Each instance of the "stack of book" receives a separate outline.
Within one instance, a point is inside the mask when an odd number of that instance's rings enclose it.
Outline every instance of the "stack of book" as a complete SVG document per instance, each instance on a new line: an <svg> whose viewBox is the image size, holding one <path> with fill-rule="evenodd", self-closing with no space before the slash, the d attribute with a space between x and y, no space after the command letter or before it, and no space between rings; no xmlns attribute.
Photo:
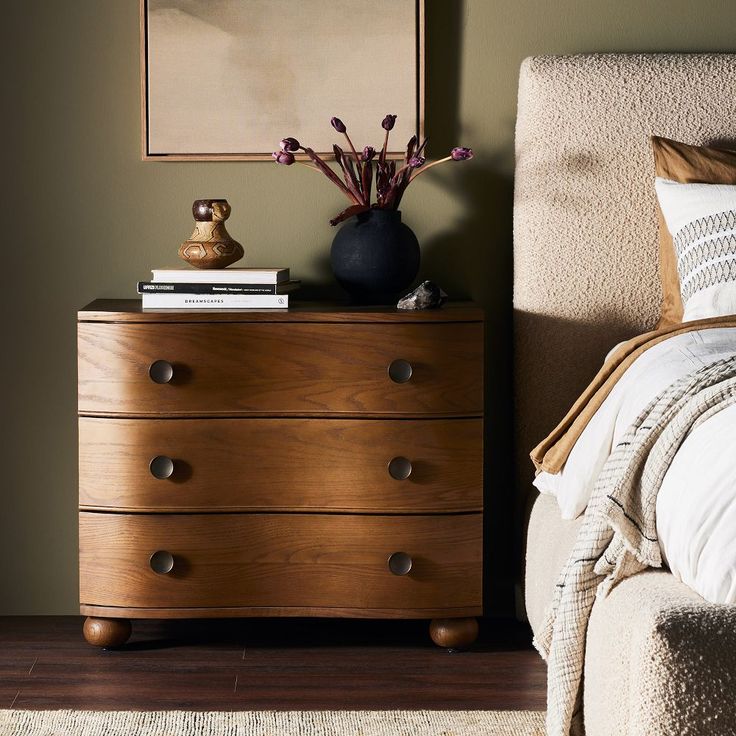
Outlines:
<svg viewBox="0 0 736 736"><path fill-rule="evenodd" d="M241 309L288 308L290 293L299 287L299 281L290 280L289 268L262 269L239 268L220 269L152 269L152 281L138 282L138 291L142 296L142 308L157 309L167 308L182 309Z"/></svg>

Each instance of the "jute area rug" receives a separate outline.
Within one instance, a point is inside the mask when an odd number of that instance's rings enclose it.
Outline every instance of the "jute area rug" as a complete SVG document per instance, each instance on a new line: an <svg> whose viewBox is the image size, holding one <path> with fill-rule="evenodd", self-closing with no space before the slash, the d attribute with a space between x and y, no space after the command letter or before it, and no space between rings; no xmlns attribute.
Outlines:
<svg viewBox="0 0 736 736"><path fill-rule="evenodd" d="M151 712L121 711L92 712L88 711L54 711L0 710L0 735L5 736L544 736L544 713L532 711L300 711L287 712L267 711L221 712L155 711Z"/></svg>

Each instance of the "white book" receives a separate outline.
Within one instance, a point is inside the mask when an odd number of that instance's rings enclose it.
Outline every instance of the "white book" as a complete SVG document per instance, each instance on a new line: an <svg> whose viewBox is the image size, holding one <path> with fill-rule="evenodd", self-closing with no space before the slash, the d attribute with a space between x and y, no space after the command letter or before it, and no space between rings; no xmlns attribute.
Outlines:
<svg viewBox="0 0 736 736"><path fill-rule="evenodd" d="M142 305L144 309L190 309L194 310L217 309L287 309L289 304L289 294L277 295L229 294L193 294L171 293L143 293L142 298Z"/></svg>
<svg viewBox="0 0 736 736"><path fill-rule="evenodd" d="M256 269L252 268L200 269L190 268L188 269L152 269L152 282L185 283L229 283L254 285L259 284L275 284L290 280L289 268Z"/></svg>

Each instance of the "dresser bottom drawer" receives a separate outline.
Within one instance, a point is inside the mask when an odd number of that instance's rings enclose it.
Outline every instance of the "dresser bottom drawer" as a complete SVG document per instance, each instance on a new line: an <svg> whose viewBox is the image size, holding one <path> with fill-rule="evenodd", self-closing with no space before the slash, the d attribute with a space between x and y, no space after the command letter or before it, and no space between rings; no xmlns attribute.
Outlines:
<svg viewBox="0 0 736 736"><path fill-rule="evenodd" d="M83 610L88 607L155 609L266 608L276 613L278 609L341 609L352 612L373 610L432 611L431 617L439 612L480 607L482 599L482 514L422 516L370 516L302 514L188 514L146 515L81 512L80 517L80 599Z"/></svg>

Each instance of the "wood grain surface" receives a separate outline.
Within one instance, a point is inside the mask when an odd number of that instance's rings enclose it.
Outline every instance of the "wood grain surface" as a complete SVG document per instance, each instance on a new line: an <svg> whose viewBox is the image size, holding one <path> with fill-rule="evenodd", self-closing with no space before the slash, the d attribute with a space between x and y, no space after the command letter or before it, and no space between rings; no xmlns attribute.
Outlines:
<svg viewBox="0 0 736 736"><path fill-rule="evenodd" d="M100 606L88 604L80 604L80 613L86 616L112 618L124 617L133 620L170 619L174 620L208 618L214 619L233 618L312 618L316 617L338 619L433 619L441 617L446 619L482 616L482 607L478 604L461 607L444 606L431 608L411 608L405 607L381 608L322 606L224 606L165 608L155 608Z"/></svg>
<svg viewBox="0 0 736 736"><path fill-rule="evenodd" d="M99 299L92 302L78 312L78 321L149 323L211 323L224 322L228 323L277 322L349 323L409 323L483 322L484 316L483 310L472 302L449 302L438 309L420 310L401 310L387 306L350 306L343 303L319 302L299 302L291 298L289 309L240 309L204 310L178 309L142 310L141 299Z"/></svg>
<svg viewBox="0 0 736 736"><path fill-rule="evenodd" d="M430 635L434 643L441 647L452 649L465 649L469 647L476 641L479 631L479 626L476 618L471 617L467 618L453 618L433 619L430 624Z"/></svg>
<svg viewBox="0 0 736 736"><path fill-rule="evenodd" d="M79 499L81 508L147 511L334 511L388 513L426 513L482 510L483 421L479 419L393 420L294 419L120 419L81 417L79 421ZM148 468L152 457L165 456L174 460L174 473L167 479L156 479ZM398 455L411 461L411 474L404 480L396 480L389 474L388 463Z"/></svg>
<svg viewBox="0 0 736 736"><path fill-rule="evenodd" d="M122 607L295 606L371 608L455 608L481 605L482 537L482 516L478 514L438 516L399 516L290 514L138 515L80 512L80 603ZM152 572L149 562L151 554L162 549L174 555L174 569L167 575ZM413 566L408 575L393 575L387 567L390 554L401 551L411 555Z"/></svg>
<svg viewBox="0 0 736 736"><path fill-rule="evenodd" d="M289 616L457 618L481 614L482 532L483 313L474 304L457 304L426 312L405 312L385 307L341 307L322 303L278 311L141 311L139 301L103 299L79 313L80 506L80 610L97 618L162 618L244 616ZM413 566L407 576L392 575L387 560L394 551L410 554ZM408 383L393 383L387 369L396 358L411 362L413 373ZM149 366L158 359L173 364L173 380L158 385L149 376ZM152 553L161 549L173 555L173 571L158 575L149 566ZM159 481L148 467L156 455L173 459L173 474ZM411 461L411 475L400 482L389 475L388 464L396 456Z"/></svg>
<svg viewBox="0 0 736 736"><path fill-rule="evenodd" d="M479 416L483 409L483 325L479 323L435 324L125 324L81 322L78 326L79 411L83 414L154 416L208 416L233 415L304 416L352 415L373 416ZM410 361L414 371L410 381L398 385L388 377L388 365L397 358ZM148 375L149 366L160 359L175 366L172 382L158 385Z"/></svg>
<svg viewBox="0 0 736 736"><path fill-rule="evenodd" d="M80 617L0 617L0 708L103 710L315 710L346 709L379 710L389 708L424 709L544 709L546 697L546 666L532 646L528 626L511 620L482 619L479 639L471 652L451 654L434 646L427 635L427 621L380 621L345 619L258 619L159 621L134 621L131 641L119 651L103 651L89 646L82 637Z"/></svg>
<svg viewBox="0 0 736 736"><path fill-rule="evenodd" d="M123 645L130 637L132 630L131 622L127 619L113 618L97 618L91 617L86 619L83 626L83 634L86 641L93 646L108 647L118 647Z"/></svg>

